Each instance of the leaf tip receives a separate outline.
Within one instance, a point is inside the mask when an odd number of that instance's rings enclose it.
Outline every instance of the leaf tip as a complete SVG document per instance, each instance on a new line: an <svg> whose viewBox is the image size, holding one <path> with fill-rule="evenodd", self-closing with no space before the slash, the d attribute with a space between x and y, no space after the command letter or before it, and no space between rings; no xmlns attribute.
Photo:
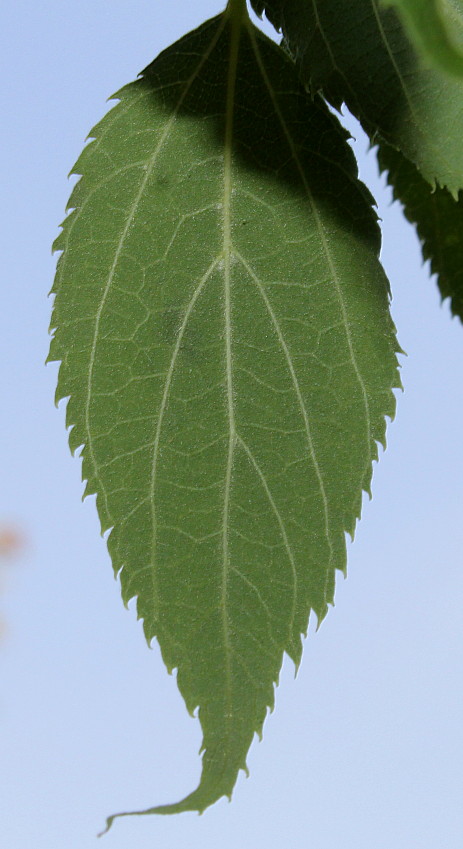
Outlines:
<svg viewBox="0 0 463 849"><path fill-rule="evenodd" d="M107 834L110 829L115 818L115 816L114 815L107 818L105 828L101 831L96 834L97 838L100 838L106 834Z"/></svg>

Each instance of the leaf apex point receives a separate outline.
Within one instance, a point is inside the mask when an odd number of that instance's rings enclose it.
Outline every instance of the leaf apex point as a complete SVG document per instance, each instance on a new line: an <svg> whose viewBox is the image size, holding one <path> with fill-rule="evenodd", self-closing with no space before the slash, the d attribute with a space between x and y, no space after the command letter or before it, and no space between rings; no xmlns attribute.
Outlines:
<svg viewBox="0 0 463 849"><path fill-rule="evenodd" d="M110 829L112 825L115 816L111 816L106 819L106 823L105 828L101 831L96 834L97 838L100 838L106 834Z"/></svg>

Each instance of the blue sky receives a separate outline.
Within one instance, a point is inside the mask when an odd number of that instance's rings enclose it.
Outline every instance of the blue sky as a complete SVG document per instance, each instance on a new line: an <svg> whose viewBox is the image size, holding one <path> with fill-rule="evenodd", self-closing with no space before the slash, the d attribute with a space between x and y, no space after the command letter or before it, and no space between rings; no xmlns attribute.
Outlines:
<svg viewBox="0 0 463 849"><path fill-rule="evenodd" d="M99 529L93 498L81 503L80 461L69 456L62 408L53 407L56 366L44 367L54 262L49 250L71 189L66 176L81 149L85 136L106 110L105 98L136 75L162 48L223 7L219 1L81 0L77 3L16 1L1 11L3 156L0 240L3 271L0 341L1 429L0 451L2 474L0 520L15 522L27 538L21 557L9 566L9 579L0 594L0 614L8 629L0 644L0 835L4 849L90 849L94 847L152 849L255 849L279 847L326 849L460 849L463 839L462 721L463 457L461 434L463 413L463 329L440 299L422 264L416 239L378 177L374 157L365 157L366 141L356 129L362 174L378 200L384 231L383 260L393 286L393 313L407 358L403 358L404 394L399 394L397 418L388 431L388 450L374 471L373 502L366 502L354 545L349 545L349 580L338 578L336 605L316 635L311 628L296 682L290 662L284 665L274 713L266 722L263 743L254 742L249 759L250 779L240 776L231 805L225 799L202 815L122 819L99 843L95 836L110 812L177 800L196 785L199 774L199 726L187 715L173 679L166 674L156 647L148 651L133 609L124 610Z"/></svg>

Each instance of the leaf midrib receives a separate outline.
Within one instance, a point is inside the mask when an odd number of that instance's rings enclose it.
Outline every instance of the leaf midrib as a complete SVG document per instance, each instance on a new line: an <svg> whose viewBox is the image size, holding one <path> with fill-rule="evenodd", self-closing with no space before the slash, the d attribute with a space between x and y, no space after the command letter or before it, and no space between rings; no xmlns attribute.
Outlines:
<svg viewBox="0 0 463 849"><path fill-rule="evenodd" d="M227 458L224 488L224 498L222 520L222 565L221 588L221 614L223 638L225 653L225 661L227 716L232 717L232 683L230 630L228 606L229 554L229 519L233 461L236 444L236 430L233 389L231 286L232 236L231 229L232 171L232 156L236 83L239 49L243 23L241 15L231 14L231 31L227 81L224 150L222 219L222 245L224 268L224 307L226 383L226 396L229 430Z"/></svg>

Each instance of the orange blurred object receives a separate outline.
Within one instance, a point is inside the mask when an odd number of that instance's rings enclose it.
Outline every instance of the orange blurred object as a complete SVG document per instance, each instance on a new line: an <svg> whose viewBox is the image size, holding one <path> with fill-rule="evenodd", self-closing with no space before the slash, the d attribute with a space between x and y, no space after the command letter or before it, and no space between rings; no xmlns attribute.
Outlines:
<svg viewBox="0 0 463 849"><path fill-rule="evenodd" d="M24 539L21 533L17 529L12 526L4 525L6 526L0 526L0 557L4 557L8 558L13 556L20 551L24 544Z"/></svg>

